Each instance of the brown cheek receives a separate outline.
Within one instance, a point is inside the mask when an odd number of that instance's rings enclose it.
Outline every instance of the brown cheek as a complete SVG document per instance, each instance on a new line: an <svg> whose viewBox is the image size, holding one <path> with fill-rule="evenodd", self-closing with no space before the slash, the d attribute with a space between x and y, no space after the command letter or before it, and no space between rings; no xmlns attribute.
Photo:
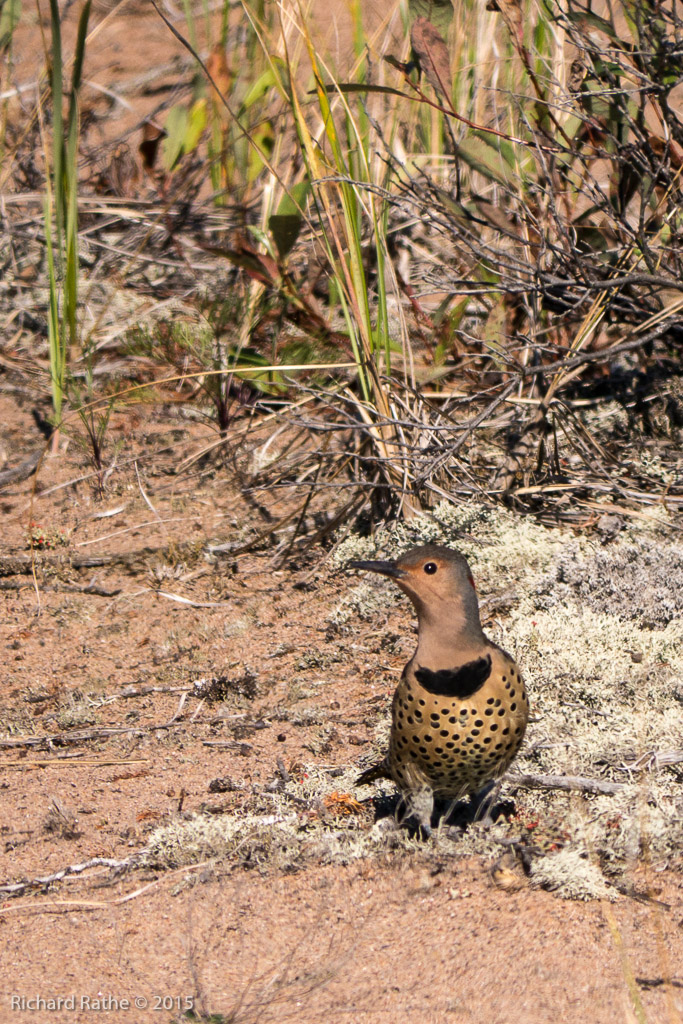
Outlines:
<svg viewBox="0 0 683 1024"><path fill-rule="evenodd" d="M468 577L469 581L473 588L474 589L476 590L476 588L474 580L472 575L470 574Z"/></svg>

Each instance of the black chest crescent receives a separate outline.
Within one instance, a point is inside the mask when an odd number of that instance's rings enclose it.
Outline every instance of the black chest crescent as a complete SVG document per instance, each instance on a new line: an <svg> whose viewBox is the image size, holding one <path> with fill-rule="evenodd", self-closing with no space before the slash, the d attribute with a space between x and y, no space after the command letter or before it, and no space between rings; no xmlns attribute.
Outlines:
<svg viewBox="0 0 683 1024"><path fill-rule="evenodd" d="M477 692L484 684L491 674L491 655L487 655L453 669L443 669L434 671L424 667L418 667L415 671L415 677L422 687L430 693L439 696L466 698Z"/></svg>

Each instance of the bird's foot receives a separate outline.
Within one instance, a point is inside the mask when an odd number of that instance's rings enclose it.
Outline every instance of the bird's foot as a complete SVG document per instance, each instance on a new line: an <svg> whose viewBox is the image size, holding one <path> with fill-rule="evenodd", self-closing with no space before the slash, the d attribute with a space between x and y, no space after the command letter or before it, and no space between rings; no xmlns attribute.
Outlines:
<svg viewBox="0 0 683 1024"><path fill-rule="evenodd" d="M464 835L465 833L465 828L457 825L445 825L439 833L447 839L458 842Z"/></svg>
<svg viewBox="0 0 683 1024"><path fill-rule="evenodd" d="M425 838L430 838L434 832L431 825L434 806L434 799L430 787L424 787L402 794L402 803L406 810L406 821L416 829L417 833Z"/></svg>
<svg viewBox="0 0 683 1024"><path fill-rule="evenodd" d="M471 796L471 808L472 822L480 824L487 828L493 825L494 821L492 814L496 800L500 791L500 781L495 780L488 783L477 793Z"/></svg>

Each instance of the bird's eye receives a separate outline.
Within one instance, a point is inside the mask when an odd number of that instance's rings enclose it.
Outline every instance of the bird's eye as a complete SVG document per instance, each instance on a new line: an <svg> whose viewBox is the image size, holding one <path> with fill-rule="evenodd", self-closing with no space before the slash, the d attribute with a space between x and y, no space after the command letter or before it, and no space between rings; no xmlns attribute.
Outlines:
<svg viewBox="0 0 683 1024"><path fill-rule="evenodd" d="M432 575L436 573L438 568L436 563L433 562L429 562L424 565L424 572L427 574Z"/></svg>

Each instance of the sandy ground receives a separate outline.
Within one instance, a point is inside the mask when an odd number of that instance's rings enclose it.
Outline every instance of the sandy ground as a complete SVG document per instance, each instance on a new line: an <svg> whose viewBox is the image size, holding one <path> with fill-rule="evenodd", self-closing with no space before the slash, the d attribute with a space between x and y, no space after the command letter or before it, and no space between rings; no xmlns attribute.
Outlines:
<svg viewBox="0 0 683 1024"><path fill-rule="evenodd" d="M468 861L435 875L409 861L306 871L293 877L262 878L241 872L221 880L195 878L176 888L181 878L166 879L128 904L115 905L109 888L102 908L68 910L66 891L55 898L54 912L6 914L4 988L12 977L12 992L82 997L148 1000L148 1010L117 1011L108 1018L125 1021L170 1019L171 1014L153 1010L155 999L194 1000L194 1005L239 1021L301 1020L309 1024L326 1019L384 1024L401 1019L428 1023L445 1021L542 1024L563 1020L594 1024L633 1020L623 965L602 906L569 904L544 893L500 894L481 867ZM660 976L665 943L672 961L681 952L680 929L673 925L657 940L651 910L630 904L613 911L631 969L641 978L655 980ZM649 1022L676 1020L681 1011L681 993L640 987ZM76 1010L43 1018L85 1021L100 1019L95 1014ZM3 1020L37 1019L34 1015L3 1010ZM102 902L102 890L88 892L87 898ZM5 1008L11 994L3 992Z"/></svg>
<svg viewBox="0 0 683 1024"><path fill-rule="evenodd" d="M36 736L34 745L5 746L1 753L2 883L34 880L96 857L123 861L144 846L154 827L204 811L240 813L277 773L278 758L294 773L303 765L349 766L370 750L379 711L384 709L405 657L382 649L381 638L400 632L412 644L411 611L402 605L388 621L358 622L346 637L328 630L327 615L349 586L343 574L314 573L318 554L296 570L274 571L268 551L213 563L176 554L190 535L198 544L233 535L249 514L220 472L193 479L165 475L163 453L144 464L145 493L159 516L151 516L130 466L100 501L89 480L50 490L87 472L85 453L72 444L63 457L45 459L36 493L30 481L4 489L4 555L25 554L28 522L69 541L46 554L161 549L132 566L40 573L40 600L30 579L3 595L2 640L4 659L1 717L5 742ZM662 902L574 903L526 886L509 892L494 885L489 864L477 859L441 856L425 843L345 864L307 861L301 870L285 873L268 861L250 866L233 859L166 871L145 867L119 873L102 864L47 888L37 883L2 902L0 1020L173 1020L188 1005L238 1021L395 1021L550 1022L564 1019L595 1024L636 1020L628 988L633 979L649 1021L678 1021L683 1011L682 990L662 979L680 980L683 933L680 874L641 869L634 881ZM3 442L16 462L40 442L28 404L2 397ZM246 665L256 683L216 706L184 693L196 679L223 674L243 679ZM133 447L154 441L160 453L171 428L160 412L139 423ZM75 1008L35 1011L11 997L75 998ZM228 777L234 787L228 793L210 793L210 782ZM372 827L372 803L360 810L357 828ZM203 437L194 426L183 436L183 453ZM102 595L65 590L95 581ZM313 706L322 714L312 721L295 712ZM111 517L93 518L124 504L126 509ZM179 604L169 593L203 605Z"/></svg>
<svg viewBox="0 0 683 1024"><path fill-rule="evenodd" d="M104 864L48 885L35 880L97 857L123 861L144 847L153 828L203 811L239 813L277 775L278 758L295 776L303 765L350 766L368 750L411 643L413 622L406 606L390 621L358 623L351 635L330 634L326 618L348 585L343 576L315 572L323 551L313 551L294 567L275 570L268 550L208 562L202 553L207 540L238 540L255 516L220 468L172 476L177 461L215 435L167 409L115 416L109 428L111 442L124 444L118 467L102 499L93 484L86 450L71 442L58 458L45 457L37 478L2 489L2 558L27 554L29 533L43 532L51 555L140 553L132 562L77 570L64 563L19 578L21 586L2 593L0 705L0 884L32 883L0 902L0 1022L175 1021L189 1008L218 1022L393 1023L541 1024L566 1020L578 1024L671 1024L683 1020L683 912L681 874L642 868L634 881L661 901L570 902L528 887L499 889L482 859L442 857L419 845L344 864L309 861L296 872L231 860L169 870L141 867L119 873ZM115 14L89 47L86 77L126 98L112 104L93 89L91 103L107 118L102 137L123 139L159 102L158 87L182 83L184 52L148 5L141 13ZM12 466L42 445L32 409L47 411L42 398L11 387L0 395L0 455ZM253 689L237 687L218 710L190 692L194 680L218 676L256 679ZM17 36L17 82L35 76L39 24L30 11ZM154 63L167 69L149 86L133 82ZM358 813L359 829L371 828L375 810L368 800ZM321 29L344 42L344 33L321 16ZM406 637L406 650L383 643L389 633ZM216 795L209 784L228 777L233 788ZM319 718L296 713L314 706ZM74 37L71 16L64 40Z"/></svg>

